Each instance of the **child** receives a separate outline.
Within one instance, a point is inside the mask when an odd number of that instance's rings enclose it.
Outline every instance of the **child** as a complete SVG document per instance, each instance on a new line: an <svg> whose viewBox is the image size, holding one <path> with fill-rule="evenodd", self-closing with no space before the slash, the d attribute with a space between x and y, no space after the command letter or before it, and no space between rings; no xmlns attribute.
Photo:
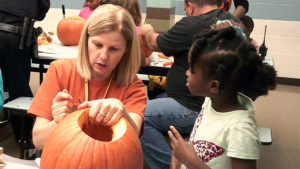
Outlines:
<svg viewBox="0 0 300 169"><path fill-rule="evenodd" d="M232 26L224 29L209 32L197 37L192 46L189 53L189 61L190 67L187 72L187 86L193 95L206 96L202 109L196 121L188 143L184 141L177 130L172 126L170 127L171 131L168 132L171 141L172 153L172 161L171 168L179 168L182 162L182 168L213 169L230 169L234 168L245 169L256 169L256 162L259 158L260 150L260 142L256 126L256 122L254 113L255 109L254 103L247 95L251 96L255 99L259 96L268 94L268 90L274 90L276 86L275 81L276 73L274 68L262 62L251 44L236 34L236 31Z"/></svg>
<svg viewBox="0 0 300 169"><path fill-rule="evenodd" d="M99 1L101 0L86 0L85 5L84 3L84 8L80 11L79 16L84 17L82 18L88 19L88 18L94 9L96 9L99 5Z"/></svg>
<svg viewBox="0 0 300 169"><path fill-rule="evenodd" d="M258 45L258 44L255 40L250 37L250 35L252 32L254 28L254 24L253 20L250 16L246 15L244 15L244 16L240 18L241 22L243 23L246 28L247 31L246 32L248 41L253 45L254 45L254 46L256 49L257 54L259 54L259 49L260 45Z"/></svg>

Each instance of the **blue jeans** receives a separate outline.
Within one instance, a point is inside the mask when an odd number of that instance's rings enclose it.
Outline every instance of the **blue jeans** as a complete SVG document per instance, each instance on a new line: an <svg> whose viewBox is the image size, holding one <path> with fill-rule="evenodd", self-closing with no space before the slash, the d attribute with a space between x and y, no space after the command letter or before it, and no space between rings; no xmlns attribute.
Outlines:
<svg viewBox="0 0 300 169"><path fill-rule="evenodd" d="M166 98L160 98L148 101L147 106L145 111L144 126L144 134L140 140L142 145L144 157L145 160L151 169L170 169L171 153L170 145L166 142L165 137L170 129L168 128L172 125L182 134L190 136L189 135L193 128L194 123L199 113L195 111L189 109L180 104L173 98L168 97Z"/></svg>

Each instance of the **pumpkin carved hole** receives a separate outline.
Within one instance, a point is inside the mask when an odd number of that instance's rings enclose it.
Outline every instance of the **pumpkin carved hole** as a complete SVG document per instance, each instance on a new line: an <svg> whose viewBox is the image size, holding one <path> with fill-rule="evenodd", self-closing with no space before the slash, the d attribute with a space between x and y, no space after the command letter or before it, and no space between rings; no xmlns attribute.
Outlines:
<svg viewBox="0 0 300 169"><path fill-rule="evenodd" d="M111 142L117 140L122 137L127 129L127 125L126 124L125 119L121 118L115 125L111 126L104 126L100 124L101 125L93 125L89 123L88 118L89 108L82 113L78 119L78 122L79 126L84 133L96 140L106 142Z"/></svg>

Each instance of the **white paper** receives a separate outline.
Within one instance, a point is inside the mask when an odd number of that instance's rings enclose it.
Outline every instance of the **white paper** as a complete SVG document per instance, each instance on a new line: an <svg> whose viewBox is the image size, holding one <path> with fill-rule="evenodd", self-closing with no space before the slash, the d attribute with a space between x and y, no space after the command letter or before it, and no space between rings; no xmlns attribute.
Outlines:
<svg viewBox="0 0 300 169"><path fill-rule="evenodd" d="M6 164L6 166L2 169L39 169L39 166L35 160L25 160L13 157L3 154L2 155L4 160Z"/></svg>

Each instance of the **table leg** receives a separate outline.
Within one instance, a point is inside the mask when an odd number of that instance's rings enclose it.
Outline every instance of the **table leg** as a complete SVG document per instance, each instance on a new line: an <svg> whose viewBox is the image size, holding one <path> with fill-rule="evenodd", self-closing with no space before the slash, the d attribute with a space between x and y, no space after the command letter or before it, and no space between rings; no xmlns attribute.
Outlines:
<svg viewBox="0 0 300 169"><path fill-rule="evenodd" d="M39 67L40 71L39 69L40 77L40 85L42 83L43 79L43 73L44 65L43 64L39 64Z"/></svg>
<svg viewBox="0 0 300 169"><path fill-rule="evenodd" d="M20 130L20 141L19 139L20 145L20 158L23 159L24 159L24 151L26 144L25 145L24 134L24 120L25 116L20 116L21 123Z"/></svg>

